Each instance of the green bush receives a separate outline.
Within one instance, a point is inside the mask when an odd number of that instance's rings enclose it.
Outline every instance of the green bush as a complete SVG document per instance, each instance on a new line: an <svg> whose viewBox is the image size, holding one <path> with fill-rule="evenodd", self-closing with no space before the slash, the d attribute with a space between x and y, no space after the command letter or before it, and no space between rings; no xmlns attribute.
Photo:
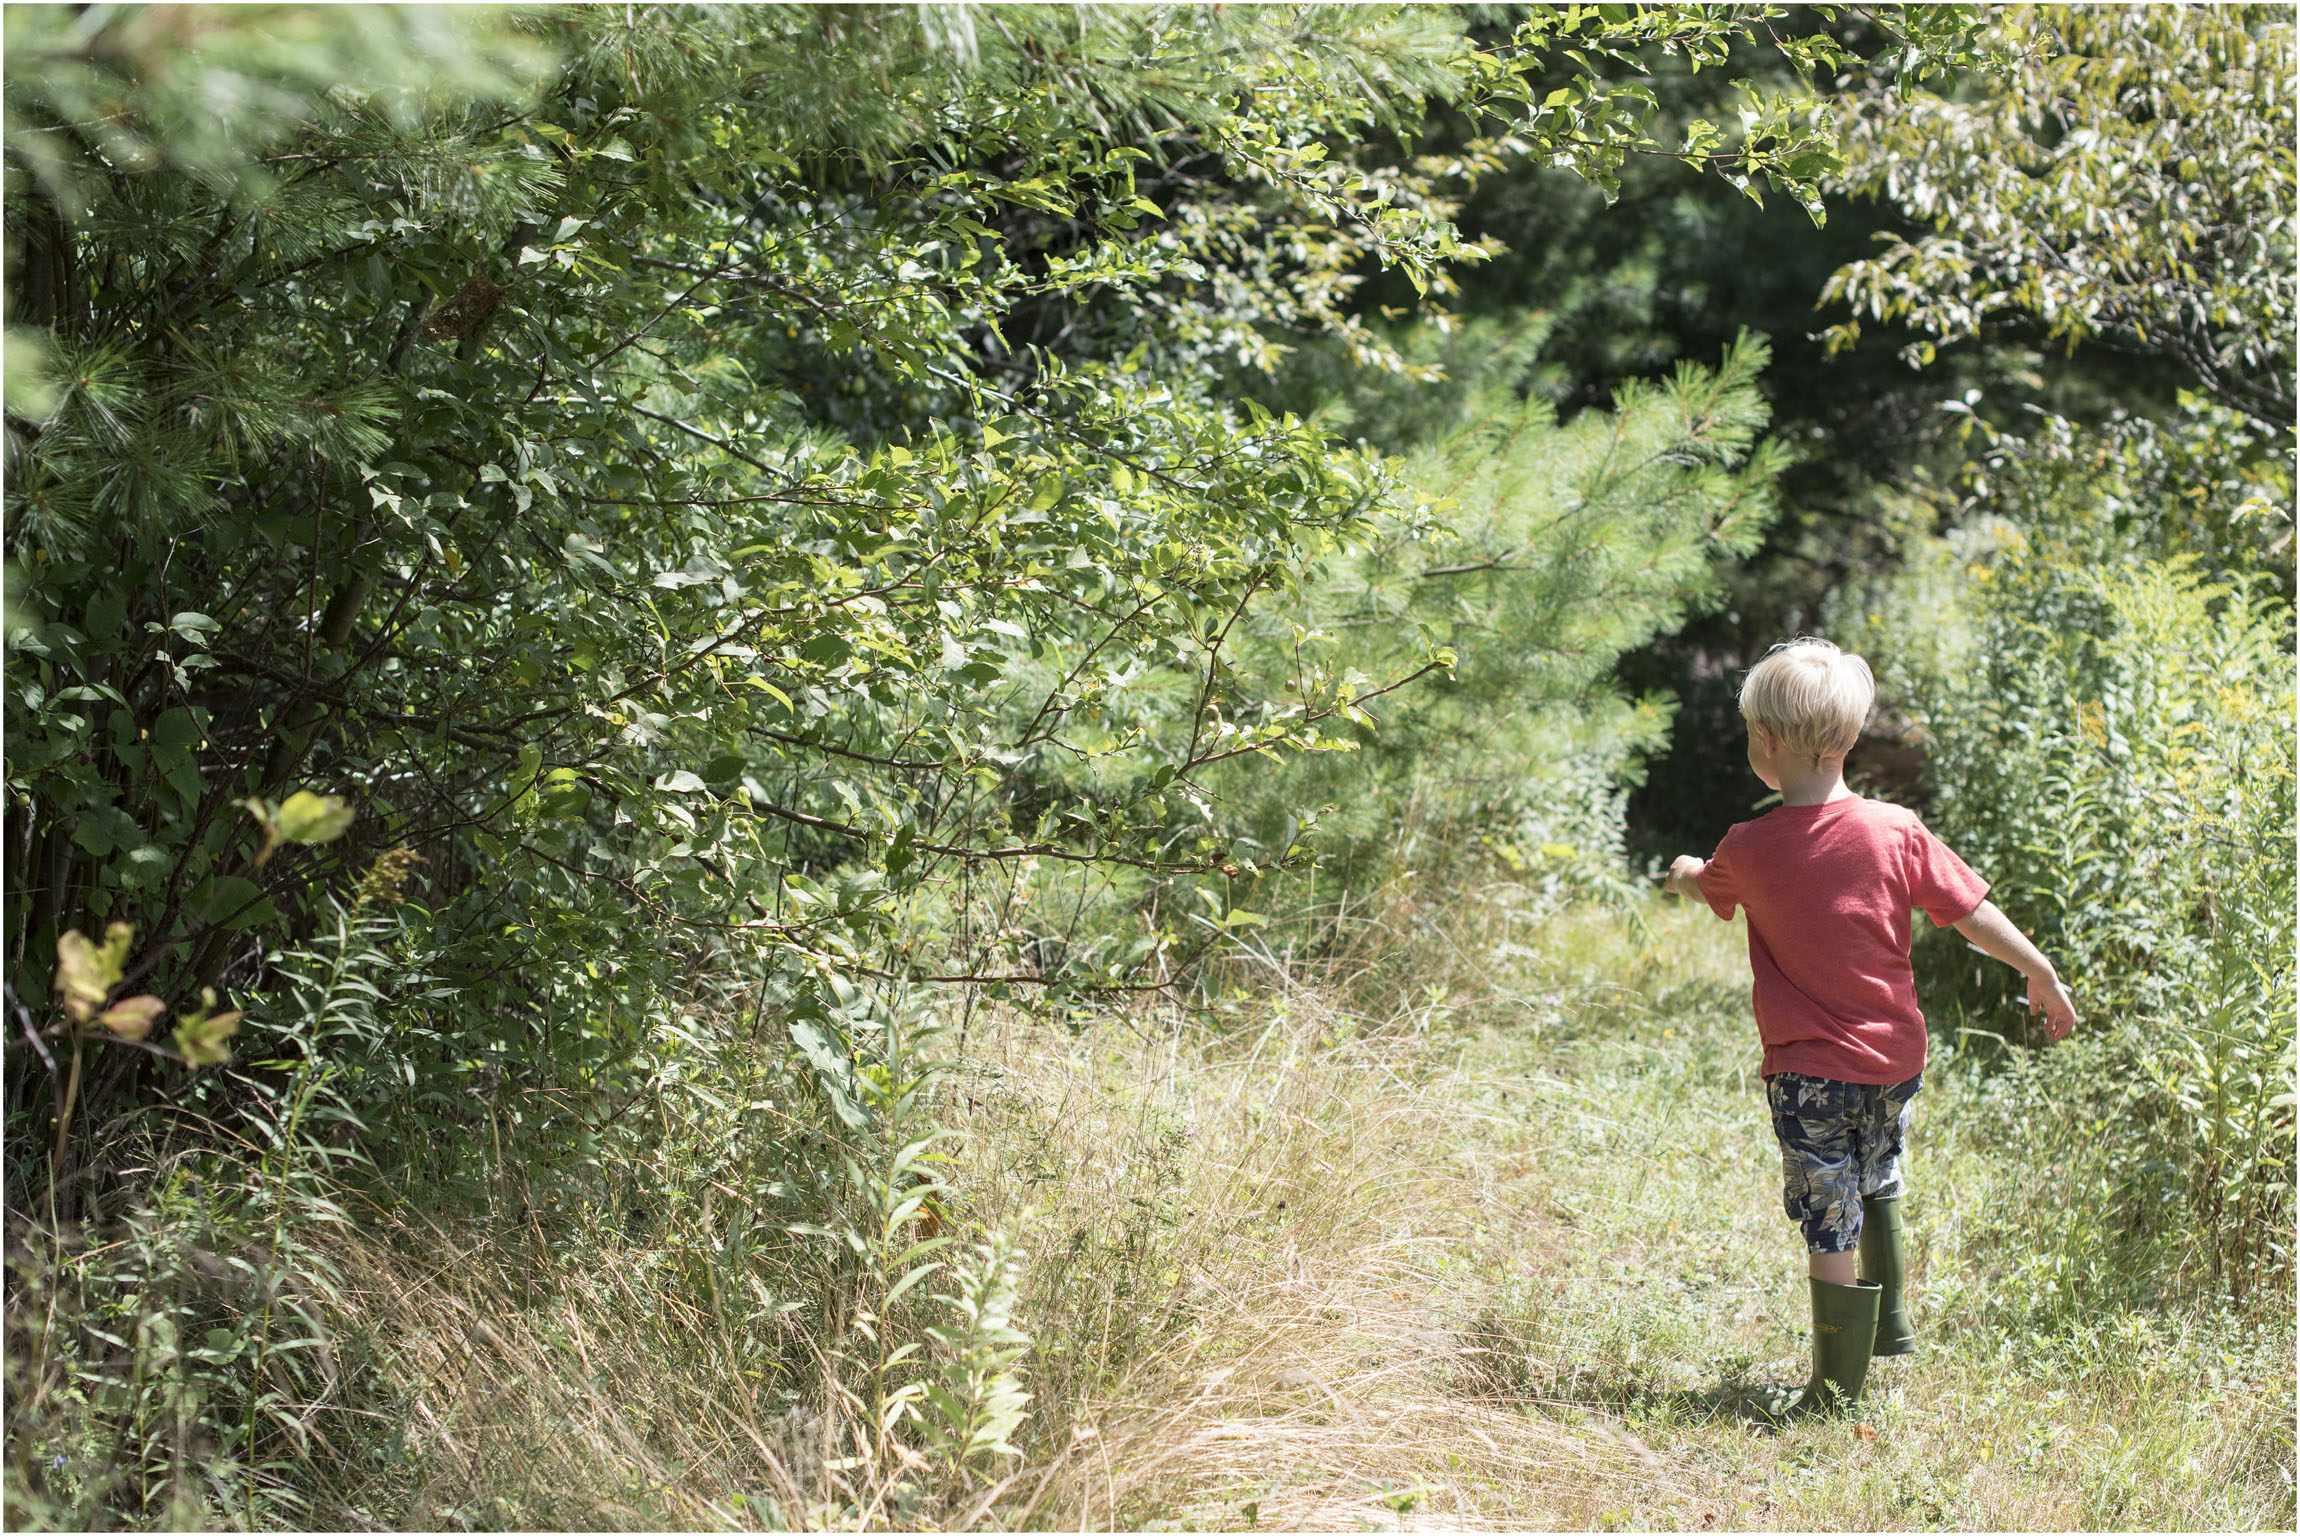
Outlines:
<svg viewBox="0 0 2300 1536"><path fill-rule="evenodd" d="M2089 1209L2103 1244L2127 1246L2145 1285L2196 1283L2241 1299L2274 1290L2291 1270L2294 1157L2294 791L2292 608L2266 577L2212 576L2191 553L2153 554L2144 491L2127 458L2105 453L2071 462L2049 441L2000 451L1992 494L2024 520L1977 527L1905 580L1894 604L1870 616L1888 691L1917 721L1929 762L1930 822L1995 885L1994 898L2055 962L2077 997L2085 1048L2018 1062L1996 1099L2023 1136L2043 1135L2070 1181L2063 1222ZM2041 1042L2013 1000L2019 979L1938 939L1924 950L1929 985L1965 1027L2016 1042ZM2185 542L2187 499L2162 539Z"/></svg>
<svg viewBox="0 0 2300 1536"><path fill-rule="evenodd" d="M1630 383L1603 409L1561 423L1554 404L1525 384L1539 370L1544 327L1516 333L1473 321L1434 354L1455 384L1405 400L1362 383L1343 397L1349 423L1402 442L1404 474L1424 502L1416 517L1383 519L1364 548L1330 556L1295 600L1272 604L1247 634L1249 660L1276 679L1307 657L1335 656L1369 679L1401 675L1430 647L1443 647L1455 664L1418 686L1368 703L1350 752L1313 755L1232 777L1222 786L1259 840L1281 847L1286 816L1302 804L1323 806L1321 886L1361 885L1399 867L1442 876L1456 855L1495 861L1536 882L1587 891L1623 876L1622 799L1669 728L1671 699L1624 697L1611 679L1616 660L1717 598L1720 569L1752 549L1772 516L1783 451L1760 437L1769 415L1755 384L1770 355L1762 339L1744 338L1711 369L1684 364L1667 384Z"/></svg>

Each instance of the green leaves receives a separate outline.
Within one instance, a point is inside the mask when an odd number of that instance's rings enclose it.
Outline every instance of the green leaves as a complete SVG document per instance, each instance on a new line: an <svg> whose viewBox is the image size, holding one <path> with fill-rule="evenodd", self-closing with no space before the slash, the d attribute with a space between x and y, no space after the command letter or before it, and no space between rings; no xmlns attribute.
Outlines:
<svg viewBox="0 0 2300 1536"><path fill-rule="evenodd" d="M324 844L342 836L350 827L355 815L340 797L323 796L305 788L275 804L258 796L239 802L263 830L263 840L251 862L260 871L282 842L306 845Z"/></svg>
<svg viewBox="0 0 2300 1536"><path fill-rule="evenodd" d="M1621 837L1620 782L1667 727L1666 705L1619 696L1609 684L1615 660L1670 629L1717 588L1719 562L1750 552L1772 518L1780 451L1758 440L1768 415L1756 383L1771 354L1759 338L1743 337L1714 371L1687 367L1666 387L1638 384L1564 424L1547 398L1521 392L1541 339L1473 320L1449 343L1423 342L1451 380L1453 431L1424 433L1403 467L1421 505L1394 503L1371 541L1325 557L1308 583L1272 597L1267 618L1236 641L1237 663L1267 695L1282 686L1308 708L1331 707L1335 751L1237 767L1206 781L1258 845L1257 859L1282 859L1298 842L1301 807L1326 805L1316 845L1355 878L1408 834L1436 844L1522 851L1555 841L1614 851ZM1541 868L1541 882L1558 894L1607 877L1612 859ZM1395 420L1416 403L1406 390L1365 389L1353 401L1363 420ZM1396 807L1414 807L1414 833L1401 834Z"/></svg>
<svg viewBox="0 0 2300 1536"><path fill-rule="evenodd" d="M1022 1455L1013 1440L1027 1418L1030 1395L1024 1388L1022 1363L1033 1341L1015 1322L1023 1264L1004 1239L995 1237L974 1247L965 1260L949 1266L952 1289L934 1298L946 1308L947 1321L928 1325L924 1333L938 1347L929 1372L911 1391L910 1400L925 1405L920 1416L928 1445L945 1470L964 1484L989 1483L996 1458Z"/></svg>
<svg viewBox="0 0 2300 1536"><path fill-rule="evenodd" d="M309 790L301 790L279 803L268 829L281 841L303 844L318 844L332 841L347 831L353 819L352 811L337 797L319 795Z"/></svg>
<svg viewBox="0 0 2300 1536"><path fill-rule="evenodd" d="M145 1038L167 1010L162 999L147 995L120 1000L95 1018L96 1025L129 1040L139 1041Z"/></svg>
<svg viewBox="0 0 2300 1536"><path fill-rule="evenodd" d="M1983 36L1981 7L1935 6L1890 13L1864 12L1863 19L1887 34L1873 62L1859 57L1829 30L1783 35L1777 27L1731 8L1659 5L1632 8L1588 6L1542 8L1520 23L1510 46L1482 58L1481 107L1500 116L1517 109L1508 129L1532 160L1573 170L1612 200L1619 192L1621 167L1630 154L1667 154L1717 174L1760 205L1767 186L1791 196L1819 227L1826 219L1821 195L1824 179L1838 168L1836 114L1830 102L1810 89L1815 73L1888 79L1901 88L1975 67L2005 68L2004 50L1990 48ZM1697 70L1725 63L1735 46L1753 41L1761 24L1768 44L1792 65L1799 84L1788 89L1735 80L1742 103L1735 136L1704 119L1691 122L1674 150L1650 135L1660 107L1654 92L1639 79L1641 57L1681 55ZM1562 60L1572 66L1573 81L1536 96L1535 82L1550 79ZM1825 21L1836 22L1844 8L1818 5L1807 9Z"/></svg>
<svg viewBox="0 0 2300 1536"><path fill-rule="evenodd" d="M58 936L53 988L65 1012L75 1025L95 1027L130 1041L143 1041L167 1011L163 999L146 994L106 1003L121 981L134 934L130 924L112 923L101 946L90 941L76 928Z"/></svg>
<svg viewBox="0 0 2300 1536"><path fill-rule="evenodd" d="M2288 8L2239 5L2201 8L2049 7L1991 15L1975 42L2018 63L1991 73L1978 91L1869 88L1859 96L1837 186L1890 199L1933 231L1841 268L1824 296L1850 305L1855 317L1829 331L1832 348L1853 344L1864 320L1904 323L1943 343L2030 322L2069 346L2095 338L2163 355L2213 398L2288 438L2294 418L2292 268L2294 22ZM1931 343L1917 342L1904 355L1929 359Z"/></svg>
<svg viewBox="0 0 2300 1536"><path fill-rule="evenodd" d="M411 117L434 92L464 97L509 94L534 77L542 60L534 41L490 17L273 18L260 23L227 17L190 35L134 13L86 25L51 8L34 8L7 20L8 90L14 104L6 149L37 173L46 194L70 208L95 197L107 163L140 173L175 166L252 198L270 186L260 154L310 120L327 91L351 92L391 117Z"/></svg>
<svg viewBox="0 0 2300 1536"><path fill-rule="evenodd" d="M61 889L8 907L18 953L37 956L58 912L88 910L155 934L154 996L279 975L392 848L425 851L402 921L425 936L454 1005L392 997L422 1052L368 1042L344 1081L395 1106L463 1095L465 1063L509 1059L590 1093L628 1087L666 1021L720 987L979 976L1016 989L1148 987L1155 945L1065 945L1017 893L1056 868L1085 895L1242 867L1194 782L1216 763L1336 750L1383 678L1334 669L1297 697L1233 665L1242 632L1322 556L1364 538L1398 483L1389 468L1298 419L1234 407L1218 372L1321 330L1381 355L1345 302L1361 256L1407 262L1427 282L1465 254L1435 176L1362 161L1365 124L1411 127L1427 101L1463 88L1461 23L1444 11L1149 13L1005 12L960 62L904 10L853 18L765 8L569 20L566 71L511 112L474 111L519 54L481 23L324 13L277 56L244 27L159 36L106 12L67 37L52 11L12 17L11 67L62 50L54 80L12 76L11 211L37 281L11 319L38 327L58 373L10 489L9 787ZM838 1126L869 1114L870 1014L839 1005L798 1045ZM185 89L276 86L227 122L187 122ZM224 1049L212 1007L178 1044L201 1061ZM445 93L360 94L413 68ZM322 67L355 38L373 57Z"/></svg>
<svg viewBox="0 0 2300 1536"><path fill-rule="evenodd" d="M575 770L568 768L554 768L544 776L544 788L537 802L537 813L546 819L571 821L581 819L589 809L593 798L591 789L583 783Z"/></svg>
<svg viewBox="0 0 2300 1536"><path fill-rule="evenodd" d="M228 1064L232 1055L229 1043L236 1034L243 1013L238 1010L216 1011L216 995L213 989L203 989L201 1007L181 1016L174 1038L177 1049L187 1066L195 1068Z"/></svg>

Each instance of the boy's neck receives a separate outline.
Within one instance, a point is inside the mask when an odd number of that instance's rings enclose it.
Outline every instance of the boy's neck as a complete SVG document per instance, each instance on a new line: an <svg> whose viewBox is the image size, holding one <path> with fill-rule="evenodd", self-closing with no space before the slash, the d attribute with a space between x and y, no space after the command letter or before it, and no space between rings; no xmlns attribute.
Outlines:
<svg viewBox="0 0 2300 1536"><path fill-rule="evenodd" d="M1843 759L1840 754L1817 759L1793 760L1783 768L1780 790L1783 805L1795 807L1819 805L1855 796L1843 779Z"/></svg>

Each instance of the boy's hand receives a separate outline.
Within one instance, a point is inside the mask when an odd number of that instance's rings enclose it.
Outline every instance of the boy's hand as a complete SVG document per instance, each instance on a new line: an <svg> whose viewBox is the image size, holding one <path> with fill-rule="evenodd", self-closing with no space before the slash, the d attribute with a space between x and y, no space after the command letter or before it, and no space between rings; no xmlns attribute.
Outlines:
<svg viewBox="0 0 2300 1536"><path fill-rule="evenodd" d="M1984 899L1966 916L1952 925L1979 951L2015 967L2029 979L2027 1002L2031 1015L2044 1014L2050 1039L2057 1042L2066 1036L2077 1020L2074 1004L2051 963L1991 901Z"/></svg>
<svg viewBox="0 0 2300 1536"><path fill-rule="evenodd" d="M1708 861L1689 855L1680 855L1674 860L1662 886L1665 893L1682 896L1697 895L1697 882Z"/></svg>
<svg viewBox="0 0 2300 1536"><path fill-rule="evenodd" d="M2027 1003L2031 1015L2044 1014L2049 1038L2056 1042L2064 1038L2077 1021L2072 999L2055 972L2049 969L2029 976Z"/></svg>

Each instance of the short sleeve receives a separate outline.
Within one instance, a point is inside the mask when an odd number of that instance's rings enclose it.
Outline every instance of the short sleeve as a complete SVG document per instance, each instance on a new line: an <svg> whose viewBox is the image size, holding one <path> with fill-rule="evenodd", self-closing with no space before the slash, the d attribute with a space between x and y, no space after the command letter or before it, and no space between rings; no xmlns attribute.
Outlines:
<svg viewBox="0 0 2300 1536"><path fill-rule="evenodd" d="M1948 927L1971 915L1988 895L1991 887L1919 821L1912 820L1908 834L1909 904L1926 912L1937 927Z"/></svg>
<svg viewBox="0 0 2300 1536"><path fill-rule="evenodd" d="M1736 876L1735 862L1731 855L1733 835L1728 831L1698 877L1696 883L1698 890L1718 918L1730 921L1741 901Z"/></svg>

